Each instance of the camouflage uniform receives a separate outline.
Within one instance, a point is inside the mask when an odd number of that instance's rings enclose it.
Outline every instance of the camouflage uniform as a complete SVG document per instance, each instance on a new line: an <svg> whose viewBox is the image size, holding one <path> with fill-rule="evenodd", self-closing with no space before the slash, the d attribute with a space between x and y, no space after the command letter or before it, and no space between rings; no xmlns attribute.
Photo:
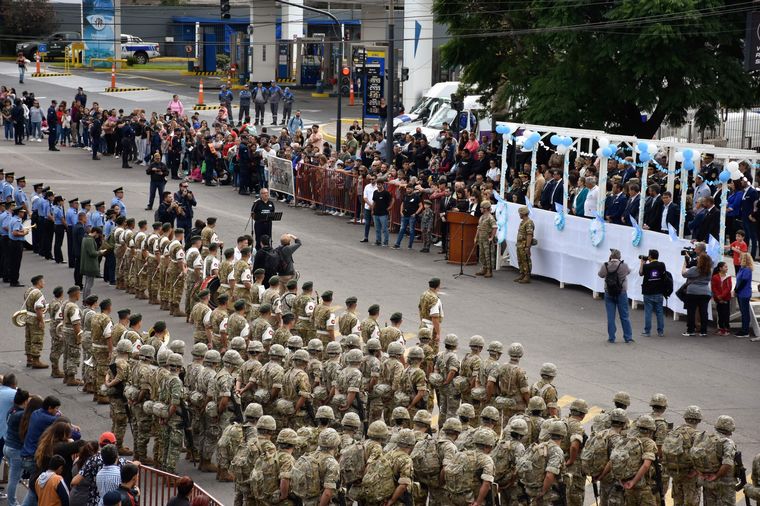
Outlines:
<svg viewBox="0 0 760 506"><path fill-rule="evenodd" d="M399 390L409 395L411 402L416 396L419 391L429 392L426 375L419 367L409 365L404 371L399 380L398 387ZM412 419L419 409L428 409L426 394L413 408L408 410Z"/></svg>
<svg viewBox="0 0 760 506"><path fill-rule="evenodd" d="M54 299L48 308L49 321L49 331L51 339L51 348L49 358L53 368L53 372L59 368L59 360L63 354L64 348L64 338L62 334L59 330L58 325L62 323L63 319L62 307L65 301L62 299Z"/></svg>
<svg viewBox="0 0 760 506"><path fill-rule="evenodd" d="M654 482L653 478L654 472L646 473L638 483L633 488L620 492L621 485L616 484L616 490L609 499L609 504L612 506L617 499L615 496L622 496L626 506L654 506L658 503L656 503L653 491ZM650 460L654 463L657 453L657 447L653 440L648 437L637 436L642 447L641 452L641 460L632 464L631 471L635 466L636 470L642 465L644 460ZM632 477L616 476L614 476L619 482L624 479L631 479ZM735 498L735 493L732 486L732 492ZM736 503L732 500L730 504ZM704 505L708 505L707 500Z"/></svg>
<svg viewBox="0 0 760 506"><path fill-rule="evenodd" d="M75 377L80 365L81 355L81 335L76 334L74 326L81 323L81 312L78 306L75 302L67 301L63 307L63 325L64 347L64 374L70 377Z"/></svg>
<svg viewBox="0 0 760 506"><path fill-rule="evenodd" d="M464 391L460 394L461 398L460 402L471 404L475 409L475 417L474 424L478 426L480 414L480 403L472 399L471 389L476 386L480 376L480 371L482 360L480 356L473 352L469 352L461 362L461 367L459 372L459 376L468 379L468 384Z"/></svg>
<svg viewBox="0 0 760 506"><path fill-rule="evenodd" d="M541 444L545 452L545 465L543 473L550 473L554 474L558 482L562 479L565 467L564 455L560 447L552 442L545 442ZM552 506L559 501L559 495L554 485L541 499L537 497L541 491L541 487L535 488L526 486L525 491L528 495L531 501L530 505L543 506Z"/></svg>
<svg viewBox="0 0 760 506"><path fill-rule="evenodd" d="M700 502L700 491L697 482L696 476L689 476L694 470L693 465L687 468L675 469L668 469L668 473L672 479L672 496L674 504L686 506L699 506ZM694 427L688 424L684 424L674 430L678 433L682 433L681 438L689 440L693 444L697 431ZM663 465L663 472L666 468Z"/></svg>
<svg viewBox="0 0 760 506"><path fill-rule="evenodd" d="M388 326L383 328L379 332L379 339L381 344L381 348L384 353L387 352L388 345L393 342L398 342L405 345L403 334L399 328L392 326Z"/></svg>
<svg viewBox="0 0 760 506"><path fill-rule="evenodd" d="M164 448L165 442L161 436L162 432L157 417L151 416L151 435L154 439L153 452L153 461L159 464L164 454ZM159 366L155 371L152 377L151 386L151 399L158 399L164 382L172 375L165 366Z"/></svg>
<svg viewBox="0 0 760 506"><path fill-rule="evenodd" d="M751 483L744 486L744 490L745 496L751 500L760 501L760 453L753 459L751 475Z"/></svg>
<svg viewBox="0 0 760 506"><path fill-rule="evenodd" d="M208 391L209 385L213 382L216 375L216 370L208 366L204 366L198 375L195 390L200 396L200 401L193 405L194 413L192 424L192 428L195 444L199 454L203 460L210 462L213 455L213 441L206 442L206 428L217 421L206 415L206 407L208 399Z"/></svg>
<svg viewBox="0 0 760 506"><path fill-rule="evenodd" d="M362 374L362 391L367 393L366 411L368 419L367 423L382 419L383 401L374 390L370 393L369 388L370 383L374 380L377 385L379 382L382 364L380 360L373 355L365 355L359 367L359 369Z"/></svg>
<svg viewBox="0 0 760 506"><path fill-rule="evenodd" d="M267 319L262 316L260 316L254 320L251 325L251 334L250 339L253 340L265 342L265 341L274 339L274 332L268 319ZM271 344L275 344L274 340Z"/></svg>
<svg viewBox="0 0 760 506"><path fill-rule="evenodd" d="M139 284L146 286L150 303L158 303L159 282L158 271L160 252L158 248L161 239L161 235L153 232L146 240L145 249L147 256L145 261L144 280Z"/></svg>
<svg viewBox="0 0 760 506"><path fill-rule="evenodd" d="M235 422L229 425L223 430L218 442L217 449L217 464L220 469L229 469L230 464L237 451L245 442L246 445L248 441L257 437L256 428L252 423L248 422L243 424Z"/></svg>
<svg viewBox="0 0 760 506"><path fill-rule="evenodd" d="M363 401L362 394L362 387L363 381L361 371L356 367L349 365L339 373L334 385L336 394L342 394L347 397L350 392L356 392L354 404L348 406L346 412L352 412L359 414L356 404ZM334 402L333 405L333 411L337 413L343 407Z"/></svg>
<svg viewBox="0 0 760 506"><path fill-rule="evenodd" d="M96 392L99 387L104 384L106 375L108 371L110 357L109 350L109 344L113 329L113 322L108 314L98 313L92 316L90 324L91 329L92 352L95 363L95 370L93 382Z"/></svg>
<svg viewBox="0 0 760 506"><path fill-rule="evenodd" d="M177 374L172 373L170 377L165 381L159 396L159 401L165 404L169 407L176 406L176 411L164 422L162 436L164 442L162 466L163 470L170 473L175 473L177 461L183 446L184 433L183 432L183 422L181 414L183 409L184 395L184 390L182 382Z"/></svg>
<svg viewBox="0 0 760 506"><path fill-rule="evenodd" d="M200 286L203 281L203 263L200 252L194 247L190 247L186 253L186 262L188 269L185 276L185 307L184 312L190 315L195 299L196 295L200 290ZM200 269L200 274L197 273Z"/></svg>
<svg viewBox="0 0 760 506"><path fill-rule="evenodd" d="M374 318L370 317L361 322L360 327L360 335L365 343L370 339L375 338L379 339L380 335L380 328L377 322Z"/></svg>
<svg viewBox="0 0 760 506"><path fill-rule="evenodd" d="M302 497L303 506L318 506L320 499L322 490L327 489L337 489L340 479L340 467L337 461L331 453L319 449L313 454L319 469L319 476L320 482L318 487L321 494L313 497Z"/></svg>
<svg viewBox="0 0 760 506"><path fill-rule="evenodd" d="M44 322L40 328L40 325L37 318L36 310L41 310L44 318L44 314L47 310L45 298L41 290L35 287L31 287L24 293L24 308L26 312L25 323L25 352L28 359L39 359L42 352L44 341Z"/></svg>
<svg viewBox="0 0 760 506"><path fill-rule="evenodd" d="M257 383L259 388L270 392L274 388L282 389L284 375L285 373L283 367L280 363L273 361L268 361L260 370ZM277 414L274 411L274 403L277 399L270 399L268 403L262 405L264 413L273 416Z"/></svg>
<svg viewBox="0 0 760 506"><path fill-rule="evenodd" d="M144 265L143 250L144 243L147 237L146 233L143 231L139 231L135 235L132 241L131 250L131 265L128 284L134 294L138 295L138 298L142 298L140 290L140 277L142 273Z"/></svg>
<svg viewBox="0 0 760 506"><path fill-rule="evenodd" d="M256 381L263 366L260 361L254 358L248 358L241 367L239 371L239 383L242 389L252 381ZM253 390L249 389L241 395L241 405L247 407L250 403L254 401L253 396Z"/></svg>
<svg viewBox="0 0 760 506"><path fill-rule="evenodd" d="M135 460L143 462L147 460L147 450L150 439L153 420L152 414L146 413L143 409L143 405L144 401L150 398L151 384L151 380L155 372L156 367L145 361L140 361L131 369L131 385L140 392L136 401L130 403L133 420L133 427L134 455Z"/></svg>
<svg viewBox="0 0 760 506"><path fill-rule="evenodd" d="M447 385L443 385L438 388L440 417L443 421L456 416L456 412L460 402L459 395L454 386L453 381ZM442 350L438 355L434 366L436 371L442 375L445 380L451 371L458 372L460 369L460 362L456 355L456 351L450 350Z"/></svg>
<svg viewBox="0 0 760 506"><path fill-rule="evenodd" d="M320 339L325 347L329 341L334 340L330 336L329 330L335 330L336 324L336 318L330 307L329 303L319 303L314 309L312 314L316 337Z"/></svg>
<svg viewBox="0 0 760 506"><path fill-rule="evenodd" d="M281 398L290 401L295 405L300 397L304 397L307 403L311 402L311 387L308 376L306 371L297 367L294 367L283 375ZM284 416L280 413L276 419L279 427L289 427L295 430L307 425L307 414L304 403L303 408L296 412L291 416Z"/></svg>
<svg viewBox="0 0 760 506"><path fill-rule="evenodd" d="M547 410L553 407L558 409L558 394L555 386L549 381L542 378L531 386L530 393L530 397L537 396L542 398L546 404Z"/></svg>
<svg viewBox="0 0 760 506"><path fill-rule="evenodd" d="M517 482L516 469L517 460L521 457L525 450L525 447L521 441L513 439L508 435L506 439L502 439L498 441L496 446L490 454L494 462L495 467L494 482L499 486L499 494L502 505L510 505L519 503L520 488ZM508 427L505 427L504 432L509 433Z"/></svg>
<svg viewBox="0 0 760 506"><path fill-rule="evenodd" d="M433 243L433 231L435 216L434 212L429 206L420 214L420 223L422 238L422 249L428 251Z"/></svg>
<svg viewBox="0 0 760 506"><path fill-rule="evenodd" d="M600 482L599 490L600 494L600 498L599 502L601 506L621 506L623 503L622 491L612 474L608 473ZM618 430L614 428L607 428L597 433L596 436L606 441L608 452L618 444L626 436Z"/></svg>
<svg viewBox="0 0 760 506"><path fill-rule="evenodd" d="M114 387L117 392L113 395L109 395L110 407L110 414L112 422L112 431L116 438L117 446L120 448L124 447L124 438L129 419L127 409L127 405L123 391L129 380L130 376L130 366L126 358L117 358L111 367L111 381L117 378L120 382L119 386Z"/></svg>
<svg viewBox="0 0 760 506"><path fill-rule="evenodd" d="M167 277L167 292L172 310L177 309L178 311L184 289L185 252L181 242L175 239L170 244L167 249L169 260L166 277Z"/></svg>
<svg viewBox="0 0 760 506"><path fill-rule="evenodd" d="M116 227L113 232L115 241L116 277L116 289L124 289L126 284L125 283L124 275L125 269L125 256L127 249L127 244L124 237L127 231L127 229L120 227Z"/></svg>
<svg viewBox="0 0 760 506"><path fill-rule="evenodd" d="M527 406L524 399L523 394L530 393L530 388L528 384L526 371L513 362L502 365L489 376L488 381L496 384L498 396L502 396L507 398L511 401L504 409L502 413L504 421L506 421L516 414L524 412Z"/></svg>
<svg viewBox="0 0 760 506"><path fill-rule="evenodd" d="M222 307L218 307L211 311L210 321L212 336L212 340L214 349L218 350L227 349L229 341L227 334L228 310Z"/></svg>
<svg viewBox="0 0 760 506"><path fill-rule="evenodd" d="M494 463L490 456L478 450L465 450L466 458L473 462L471 466L477 472L472 475L456 475L457 480L465 480L469 485L467 494L455 494L448 491L453 486L459 487L457 482L452 483L448 477L443 489L447 491L447 499L443 504L454 506L468 506L473 503L478 496L479 490L483 481L494 482Z"/></svg>
<svg viewBox="0 0 760 506"><path fill-rule="evenodd" d="M296 297L293 303L293 312L296 317L296 321L293 334L298 335L306 342L317 335L312 320L312 315L316 306L315 302L311 295L304 293Z"/></svg>
<svg viewBox="0 0 760 506"><path fill-rule="evenodd" d="M287 342L290 337L293 337L293 335L289 329L285 327L279 327L272 335L271 345L278 344L282 345L281 346L285 347Z"/></svg>
<svg viewBox="0 0 760 506"><path fill-rule="evenodd" d="M516 246L519 271L522 277L530 277L532 270L532 265L531 256L526 252L526 248L531 245L527 245L527 237L529 236L534 237L535 226L532 220L529 217L528 219L521 221L518 230L516 242Z"/></svg>
<svg viewBox="0 0 760 506"><path fill-rule="evenodd" d="M339 355L338 357L330 358L323 363L321 376L320 385L325 387L328 393L329 393L335 383L336 382L342 368Z"/></svg>
<svg viewBox="0 0 760 506"><path fill-rule="evenodd" d="M280 314L293 313L293 306L294 302L297 297L297 293L290 291L288 291L281 296L279 300L279 308Z"/></svg>
<svg viewBox="0 0 760 506"><path fill-rule="evenodd" d="M388 385L391 389L391 393L379 402L379 408L384 414L384 420L386 424L390 423L391 413L394 407L393 394L399 387L399 383L404 371L404 365L396 358L392 356L386 359L381 365L380 373L378 383ZM372 422L376 419L372 417L375 416L377 408L374 402L370 412Z"/></svg>
<svg viewBox="0 0 760 506"><path fill-rule="evenodd" d="M492 231L498 226L495 219L491 213L486 213L480 216L477 228L476 237L479 255L479 261L484 272L490 272L493 268L493 242L490 238Z"/></svg>
<svg viewBox="0 0 760 506"><path fill-rule="evenodd" d="M193 338L194 343L204 343L208 344L206 329L211 327L211 317L212 311L210 307L203 302L197 302L190 314L190 320L194 327Z"/></svg>
<svg viewBox="0 0 760 506"><path fill-rule="evenodd" d="M579 446L578 456L573 464L566 467L566 472L569 479L565 479L566 485L567 506L583 506L585 498L585 490L586 478L581 469L580 448L581 450L585 437L585 432L581 422L574 418L568 416L562 420L567 427L567 433L560 445L565 457L565 461L569 460L570 456L570 447L574 442L578 442Z"/></svg>
<svg viewBox="0 0 760 506"><path fill-rule="evenodd" d="M703 506L728 506L736 504L736 497L734 471L732 469L723 477L711 482L698 478L698 485L702 487L703 493ZM718 460L721 465L729 465L733 467L735 462L735 457L737 450L735 442L729 437L716 432L719 439L718 448ZM717 472L716 468L713 472Z"/></svg>
<svg viewBox="0 0 760 506"><path fill-rule="evenodd" d="M245 287L245 283L252 283L251 269L247 260L239 260L234 263L234 267L227 276L227 284L230 280L234 280L235 286L233 300L243 299L246 303L248 318L250 319L253 311L251 290Z"/></svg>
<svg viewBox="0 0 760 506"><path fill-rule="evenodd" d="M240 336L248 340L250 335L250 326L245 317L234 311L229 317L227 321L227 328L228 340Z"/></svg>
<svg viewBox="0 0 760 506"><path fill-rule="evenodd" d="M360 333L359 324L360 322L358 317L355 312L348 311L339 316L337 323L340 335L358 334Z"/></svg>
<svg viewBox="0 0 760 506"><path fill-rule="evenodd" d="M169 255L168 246L172 242L168 237L164 236L160 239L158 247L160 251L160 259L158 267L159 287L158 291L162 309L170 309L171 293L171 282L168 277L168 269L171 262Z"/></svg>
<svg viewBox="0 0 760 506"><path fill-rule="evenodd" d="M421 296L418 304L418 308L420 316L420 328L429 328L434 331L433 323L431 318L437 316L439 317L439 322L442 323L444 315L443 313L442 304L437 294L432 289L428 289ZM433 335L433 340L436 348L440 337L441 336L436 335Z"/></svg>
<svg viewBox="0 0 760 506"><path fill-rule="evenodd" d="M231 296L229 288L229 281L230 275L233 271L234 267L234 262L229 260L225 259L220 264L218 271L218 277L220 281L220 285L217 291L217 297L224 294ZM236 297L230 297L231 300L236 300ZM208 271L205 275L209 275Z"/></svg>

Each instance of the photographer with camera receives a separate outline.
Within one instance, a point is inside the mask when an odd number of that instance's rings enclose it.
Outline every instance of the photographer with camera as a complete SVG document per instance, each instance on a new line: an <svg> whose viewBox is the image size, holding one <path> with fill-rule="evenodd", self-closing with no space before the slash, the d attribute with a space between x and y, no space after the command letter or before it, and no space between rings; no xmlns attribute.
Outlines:
<svg viewBox="0 0 760 506"><path fill-rule="evenodd" d="M689 337L696 335L696 314L698 310L700 317L700 336L706 336L708 320L708 307L712 294L710 285L712 272L712 261L706 250L706 244L702 242L696 242L693 249L685 249L681 252L684 257L684 262L681 273L686 280L685 287L678 290L684 295L682 299L687 311L687 330L681 335Z"/></svg>
<svg viewBox="0 0 760 506"><path fill-rule="evenodd" d="M662 338L664 334L664 320L663 301L665 290L665 283L666 267L664 263L659 260L659 252L655 249L650 249L647 255L639 255L640 262L639 275L643 277L642 284L642 291L644 306L644 329L641 335L646 337L650 337L652 313L654 311L656 315L657 323L657 335Z"/></svg>
<svg viewBox="0 0 760 506"><path fill-rule="evenodd" d="M177 215L177 210L179 207L178 203L174 199L172 194L169 190L162 193L162 201L157 211L156 216L158 222L164 223L168 223L174 226Z"/></svg>
<svg viewBox="0 0 760 506"><path fill-rule="evenodd" d="M160 152L155 152L153 156L150 164L146 170L146 174L150 176L149 201L145 210L152 210L156 193L160 197L163 193L165 189L166 179L169 174L169 170L165 164L161 161L161 156Z"/></svg>
<svg viewBox="0 0 760 506"><path fill-rule="evenodd" d="M604 279L604 297L607 319L608 343L614 343L616 339L616 313L619 313L625 343L633 343L632 330L629 314L627 291L627 277L631 271L628 266L621 258L621 252L613 247L610 251L609 260L602 265L598 273L599 277Z"/></svg>
<svg viewBox="0 0 760 506"><path fill-rule="evenodd" d="M189 188L189 184L185 179L179 183L178 191L174 195L174 200L178 205L176 220L176 224L177 228L184 228L186 237L192 237L190 233L193 225L194 208L197 203L193 193Z"/></svg>

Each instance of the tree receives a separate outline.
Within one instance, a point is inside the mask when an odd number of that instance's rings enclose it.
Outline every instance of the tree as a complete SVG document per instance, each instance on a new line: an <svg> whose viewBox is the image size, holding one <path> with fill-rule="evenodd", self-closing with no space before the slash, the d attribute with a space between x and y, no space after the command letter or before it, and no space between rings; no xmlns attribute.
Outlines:
<svg viewBox="0 0 760 506"><path fill-rule="evenodd" d="M664 120L675 127L684 124L690 111L695 111L695 122L700 129L718 124L720 107L737 108L753 106L760 95L760 82L757 75L743 71L743 40L746 13L753 8L743 0L434 0L435 20L446 25L452 38L441 48L443 64L463 67L463 82L474 85L492 101L494 110L508 113L515 120L541 124L594 129L651 138Z"/></svg>
<svg viewBox="0 0 760 506"><path fill-rule="evenodd" d="M0 14L3 20L0 29L3 35L4 42L11 42L14 46L17 41L30 39L40 35L46 35L54 31L57 25L52 7L48 0L3 0L0 6ZM8 40L18 36L17 40Z"/></svg>

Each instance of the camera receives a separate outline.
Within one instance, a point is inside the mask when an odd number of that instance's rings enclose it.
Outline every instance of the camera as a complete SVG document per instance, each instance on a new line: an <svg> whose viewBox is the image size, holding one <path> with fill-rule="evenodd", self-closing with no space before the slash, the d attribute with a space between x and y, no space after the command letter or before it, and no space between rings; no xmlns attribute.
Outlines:
<svg viewBox="0 0 760 506"><path fill-rule="evenodd" d="M693 247L687 247L681 250L681 254L684 258L687 267L691 267L696 266L697 262L697 258L698 254Z"/></svg>
<svg viewBox="0 0 760 506"><path fill-rule="evenodd" d="M649 259L650 258L646 255L639 255L638 257L640 260L645 261Z"/></svg>

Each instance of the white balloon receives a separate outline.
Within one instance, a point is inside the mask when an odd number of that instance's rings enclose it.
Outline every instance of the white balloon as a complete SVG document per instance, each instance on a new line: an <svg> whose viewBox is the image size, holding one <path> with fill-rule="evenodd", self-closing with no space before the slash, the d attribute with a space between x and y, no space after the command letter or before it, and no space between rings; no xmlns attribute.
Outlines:
<svg viewBox="0 0 760 506"><path fill-rule="evenodd" d="M743 177L743 175L737 165L737 167L735 168L730 168L729 170L731 177L731 179L739 179Z"/></svg>
<svg viewBox="0 0 760 506"><path fill-rule="evenodd" d="M675 161L681 163L684 161L683 151L677 151L675 154Z"/></svg>
<svg viewBox="0 0 760 506"><path fill-rule="evenodd" d="M658 152L658 148L656 144L654 143L648 143L648 153L653 156Z"/></svg>
<svg viewBox="0 0 760 506"><path fill-rule="evenodd" d="M596 153L597 157L601 158L603 157L602 148L598 148L596 151Z"/></svg>
<svg viewBox="0 0 760 506"><path fill-rule="evenodd" d="M603 148L607 147L610 143L610 141L608 138L604 137L600 137L598 140L598 143L599 147Z"/></svg>
<svg viewBox="0 0 760 506"><path fill-rule="evenodd" d="M527 139L526 136L522 135L516 138L516 141L518 145L523 145Z"/></svg>
<svg viewBox="0 0 760 506"><path fill-rule="evenodd" d="M732 173L739 171L739 163L735 161L732 161L727 164L727 166L728 170Z"/></svg>
<svg viewBox="0 0 760 506"><path fill-rule="evenodd" d="M532 131L526 129L526 130L523 131L523 137L526 139L530 137L533 133Z"/></svg>
<svg viewBox="0 0 760 506"><path fill-rule="evenodd" d="M697 150L693 150L693 154L692 161L696 162L700 160L701 158L701 152Z"/></svg>
<svg viewBox="0 0 760 506"><path fill-rule="evenodd" d="M564 155L567 151L567 146L561 144L557 146L556 150L557 154Z"/></svg>

